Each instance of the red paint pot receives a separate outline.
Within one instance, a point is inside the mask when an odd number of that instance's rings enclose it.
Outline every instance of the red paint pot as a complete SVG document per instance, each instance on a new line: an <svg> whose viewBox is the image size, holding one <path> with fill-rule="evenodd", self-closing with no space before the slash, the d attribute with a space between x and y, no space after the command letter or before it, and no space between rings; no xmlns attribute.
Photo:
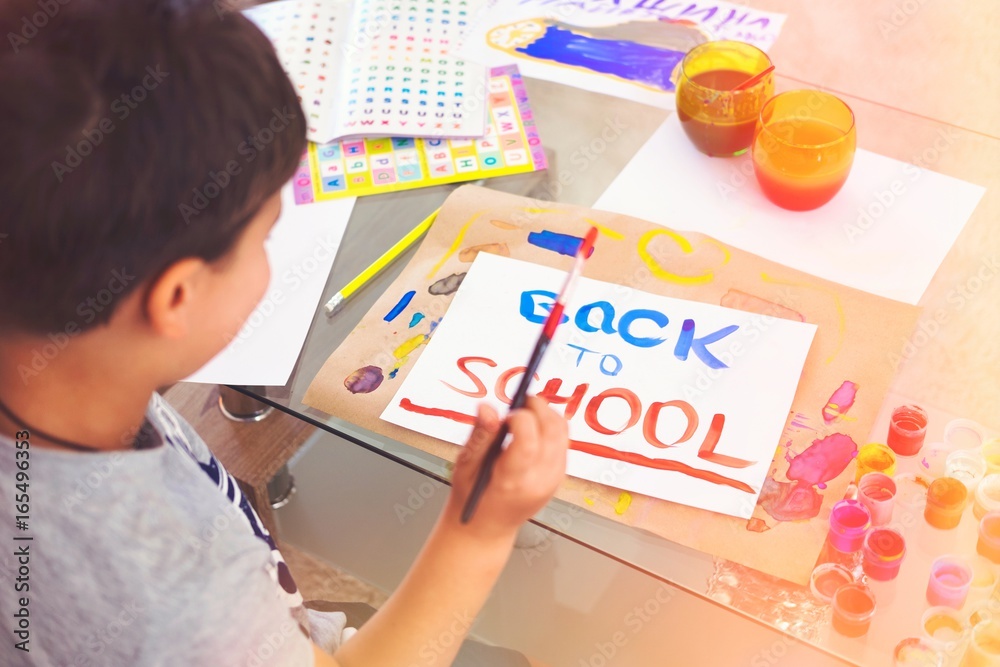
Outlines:
<svg viewBox="0 0 1000 667"><path fill-rule="evenodd" d="M926 433L928 418L926 411L916 405L904 405L894 409L891 416L887 444L893 451L902 456L911 456L917 454L923 445Z"/></svg>
<svg viewBox="0 0 1000 667"><path fill-rule="evenodd" d="M863 569L868 576L875 580L886 581L894 579L898 574L906 549L904 537L898 531L888 528L876 528L866 535L863 547Z"/></svg>

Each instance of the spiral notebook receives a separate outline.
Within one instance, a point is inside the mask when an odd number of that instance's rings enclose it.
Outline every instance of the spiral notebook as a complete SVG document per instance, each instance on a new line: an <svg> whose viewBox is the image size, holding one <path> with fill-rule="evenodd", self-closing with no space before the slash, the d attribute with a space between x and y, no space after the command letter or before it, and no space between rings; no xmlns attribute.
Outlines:
<svg viewBox="0 0 1000 667"><path fill-rule="evenodd" d="M308 120L308 138L319 143L351 137L397 136L458 138L481 137L486 131L484 96L488 94L486 67L449 55L469 20L469 0L356 0L352 3L311 0L282 0L250 8L244 12L271 40L295 87Z"/></svg>

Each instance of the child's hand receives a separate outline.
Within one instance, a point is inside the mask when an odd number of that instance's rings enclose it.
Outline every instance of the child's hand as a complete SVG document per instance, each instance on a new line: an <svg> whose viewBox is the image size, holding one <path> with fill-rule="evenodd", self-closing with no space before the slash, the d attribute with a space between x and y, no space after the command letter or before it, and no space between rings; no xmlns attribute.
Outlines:
<svg viewBox="0 0 1000 667"><path fill-rule="evenodd" d="M544 400L530 396L525 408L512 412L508 418L511 441L496 462L491 479L470 522L461 528L486 538L512 538L520 526L542 508L553 495L565 474L568 443L568 430L566 420L550 408ZM457 522L480 469L481 462L501 423L494 409L486 405L480 405L475 428L467 444L457 459L452 479L453 488L446 510L447 519Z"/></svg>

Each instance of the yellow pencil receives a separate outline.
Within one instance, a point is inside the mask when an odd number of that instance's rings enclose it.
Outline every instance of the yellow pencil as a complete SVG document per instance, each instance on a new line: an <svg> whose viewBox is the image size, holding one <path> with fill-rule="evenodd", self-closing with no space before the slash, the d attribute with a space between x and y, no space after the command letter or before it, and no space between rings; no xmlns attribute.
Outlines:
<svg viewBox="0 0 1000 667"><path fill-rule="evenodd" d="M342 303L392 263L415 243L429 228L436 218L440 210L439 208L432 213L343 288L325 304L325 312L328 317L333 315Z"/></svg>

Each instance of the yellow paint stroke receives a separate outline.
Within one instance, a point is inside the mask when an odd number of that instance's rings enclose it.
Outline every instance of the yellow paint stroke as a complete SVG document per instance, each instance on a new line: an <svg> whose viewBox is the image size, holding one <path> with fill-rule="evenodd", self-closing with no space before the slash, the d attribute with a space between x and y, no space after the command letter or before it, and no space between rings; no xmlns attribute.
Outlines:
<svg viewBox="0 0 1000 667"><path fill-rule="evenodd" d="M469 228L475 220L485 213L485 210L481 210L474 213L460 229L455 239L450 247L443 256L427 275L427 279L433 278L445 263L460 247Z"/></svg>
<svg viewBox="0 0 1000 667"><path fill-rule="evenodd" d="M595 505L595 501L594 499L589 497L585 497L584 500L585 503L590 506L594 506Z"/></svg>
<svg viewBox="0 0 1000 667"><path fill-rule="evenodd" d="M832 297L837 311L838 319L838 342L834 352L824 361L828 365L837 356L842 348L846 333L846 317L840 299L839 294L833 289L817 285L806 283L798 283L789 281L785 281L770 277L767 273L762 273L761 277L764 282L795 287L818 290Z"/></svg>
<svg viewBox="0 0 1000 667"><path fill-rule="evenodd" d="M618 500L614 507L614 511L619 515L623 515L628 509L632 501L632 497L628 492L621 492Z"/></svg>
<svg viewBox="0 0 1000 667"><path fill-rule="evenodd" d="M614 240L621 240L625 239L625 235L621 233L602 225L590 218L583 218L586 222L597 228L600 233Z"/></svg>
<svg viewBox="0 0 1000 667"><path fill-rule="evenodd" d="M428 336L425 334L419 334L407 340L393 351L393 355L398 359L403 359L411 353L427 340Z"/></svg>
<svg viewBox="0 0 1000 667"><path fill-rule="evenodd" d="M647 249L649 242L658 235L665 235L672 239L684 253L689 254L693 252L694 248L688 239L673 230L665 229L655 229L645 233L638 241L638 253L653 275L661 279L683 285L695 285L710 282L714 279L714 271L709 271L701 275L687 276L677 274L664 270ZM730 258L729 248L713 239L705 238L703 242L714 245L722 251L723 259L719 266L729 263Z"/></svg>
<svg viewBox="0 0 1000 667"><path fill-rule="evenodd" d="M561 213L565 212L564 209L553 208L526 207L520 210L530 214L542 214L557 213Z"/></svg>

